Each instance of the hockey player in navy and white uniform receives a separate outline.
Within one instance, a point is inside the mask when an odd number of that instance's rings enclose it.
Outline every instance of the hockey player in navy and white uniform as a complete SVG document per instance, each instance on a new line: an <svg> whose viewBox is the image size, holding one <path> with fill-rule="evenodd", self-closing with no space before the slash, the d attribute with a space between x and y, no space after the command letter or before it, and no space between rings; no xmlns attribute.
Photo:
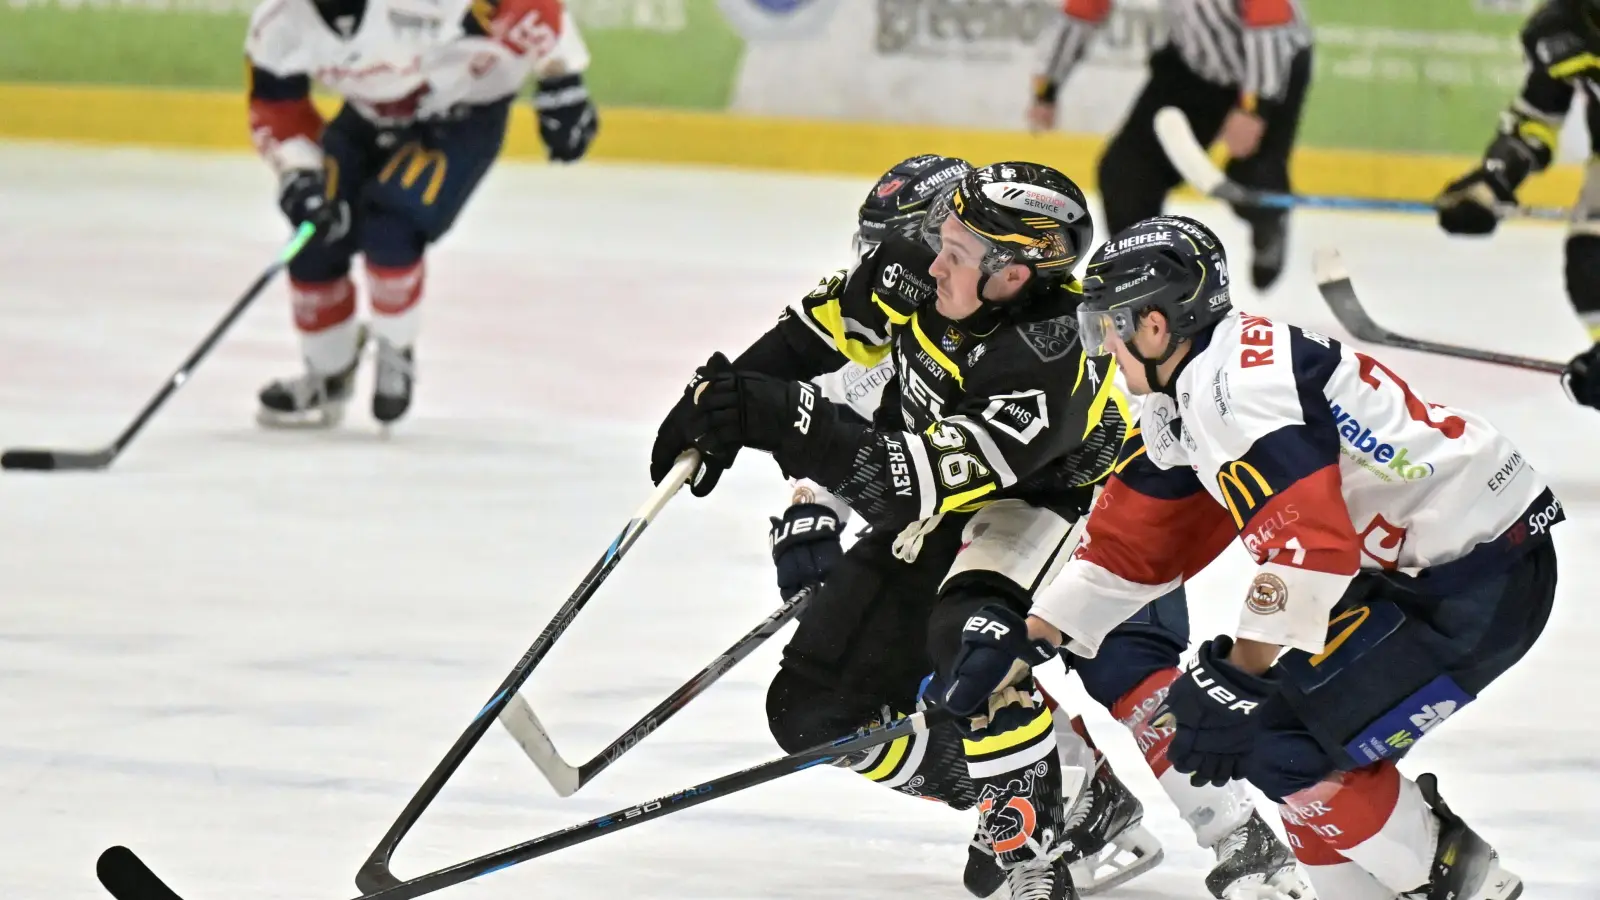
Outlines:
<svg viewBox="0 0 1600 900"><path fill-rule="evenodd" d="M1224 249L1209 228L1180 216L1145 220L1110 239L1091 259L1078 321L1086 349L1117 357L1133 392L1145 394L1138 430L1088 520L1085 541L1049 587L1036 595L1029 619L986 609L1008 631L967 634L994 652L989 670L972 673L986 684L1004 661L1045 659L1057 647L1092 657L1122 619L1206 566L1237 536L1257 563L1235 634L1207 641L1168 697L1176 730L1169 753L1175 767L1211 784L1243 776L1274 800L1321 897L1343 900L1506 900L1521 894L1520 879L1500 868L1495 852L1441 801L1435 777L1406 778L1395 765L1417 741L1459 711L1527 652L1546 624L1557 580L1551 528L1565 518L1560 503L1516 447L1482 418L1461 409L1423 401L1385 364L1315 333L1231 309Z"/></svg>
<svg viewBox="0 0 1600 900"><path fill-rule="evenodd" d="M1297 873L1293 856L1257 814L1244 784L1194 786L1171 769L1165 754L1171 731L1156 723L1167 709L1164 700L1188 641L1187 613L1181 588L1157 600L1107 638L1108 649L1097 657L1075 665L1087 690L1129 728L1148 761L1202 846L1215 852L1218 862L1205 881L1214 896L1258 900L1312 896ZM1056 737L1064 767L1083 772L1082 785L1068 785L1068 803L1074 807L1072 874L1074 884L1085 895L1107 890L1157 865L1164 854L1159 842L1142 824L1142 805L1114 774L1109 761L1090 742L1080 719L1072 717L1072 728L1057 728ZM842 538L852 517L849 505L813 480L795 477L787 510L771 520L770 539L780 592L786 600L805 587L821 585L843 554ZM859 261L892 236L918 240L926 211L940 187L971 168L964 161L929 155L907 159L886 172L869 192L859 211L855 248ZM876 418L885 388L895 380L892 357L870 366L855 362L814 379L823 396L865 424ZM1005 879L982 829L973 839L964 881L974 894L988 897ZM856 763L857 770L870 773L882 761L875 755ZM1056 513L1041 509L1014 513L1048 520Z"/></svg>
<svg viewBox="0 0 1600 900"><path fill-rule="evenodd" d="M501 150L511 103L530 76L539 80L534 102L542 136L554 161L573 161L584 155L599 125L582 78L589 54L561 0L264 0L252 17L246 40L250 130L257 148L279 179L278 204L292 224L315 223L318 235L289 265L292 304L306 369L304 375L273 382L261 391L259 419L265 425L334 425L349 398L365 335L377 339L377 373L371 411L380 422L389 423L404 415L411 401L426 248L445 234ZM364 328L357 319L351 260L363 256L372 319ZM344 99L340 112L326 122L310 99L313 82Z"/></svg>

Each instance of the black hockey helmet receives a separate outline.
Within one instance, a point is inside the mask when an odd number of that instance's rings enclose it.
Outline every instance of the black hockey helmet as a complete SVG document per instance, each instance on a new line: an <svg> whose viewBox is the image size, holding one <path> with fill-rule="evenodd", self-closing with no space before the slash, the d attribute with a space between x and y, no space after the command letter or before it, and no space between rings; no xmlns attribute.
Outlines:
<svg viewBox="0 0 1600 900"><path fill-rule="evenodd" d="M972 170L971 164L964 160L932 154L923 154L906 159L895 165L878 180L859 209L856 242L857 255L863 255L885 240L888 235L897 233L912 241L920 240L920 227L930 203L941 190Z"/></svg>
<svg viewBox="0 0 1600 900"><path fill-rule="evenodd" d="M939 231L945 220L952 216L987 246L981 268L985 274L993 275L1012 263L1026 265L1042 276L1065 279L1093 239L1093 224L1083 191L1068 177L1054 168L1034 163L1004 161L970 171L931 205L923 224L923 239L936 252L943 246Z"/></svg>
<svg viewBox="0 0 1600 900"><path fill-rule="evenodd" d="M1093 254L1083 278L1084 298L1078 309L1080 339L1085 352L1091 355L1109 355L1115 343L1125 343L1132 354L1144 364L1152 388L1156 388L1155 367L1172 356L1180 344L1216 324L1232 310L1225 250L1220 240L1206 225L1185 216L1169 215L1145 219L1114 235ZM1167 320L1170 336L1166 349L1157 357L1146 359L1129 343L1144 312L1159 310Z"/></svg>

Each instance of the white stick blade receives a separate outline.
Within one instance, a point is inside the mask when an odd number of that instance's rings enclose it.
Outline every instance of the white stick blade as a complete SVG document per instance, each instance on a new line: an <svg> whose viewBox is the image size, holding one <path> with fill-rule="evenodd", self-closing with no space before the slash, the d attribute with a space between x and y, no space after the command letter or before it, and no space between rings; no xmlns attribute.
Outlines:
<svg viewBox="0 0 1600 900"><path fill-rule="evenodd" d="M1316 281L1319 285L1349 279L1348 272L1337 249L1330 246L1324 246L1314 250L1313 263L1313 273Z"/></svg>
<svg viewBox="0 0 1600 900"><path fill-rule="evenodd" d="M518 691L498 714L499 720L561 797L572 796L580 787L578 770L565 762L556 749L546 730L522 695Z"/></svg>
<svg viewBox="0 0 1600 900"><path fill-rule="evenodd" d="M1172 164L1190 185L1208 196L1214 194L1227 180L1226 175L1214 165L1205 149L1197 140L1187 117L1181 110L1171 107L1163 107L1154 116L1154 129L1157 137Z"/></svg>

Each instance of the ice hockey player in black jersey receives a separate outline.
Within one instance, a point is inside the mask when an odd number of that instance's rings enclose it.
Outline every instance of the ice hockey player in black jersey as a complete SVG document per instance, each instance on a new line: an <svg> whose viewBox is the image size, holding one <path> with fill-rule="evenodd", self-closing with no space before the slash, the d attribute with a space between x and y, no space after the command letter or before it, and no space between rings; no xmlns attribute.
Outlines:
<svg viewBox="0 0 1600 900"><path fill-rule="evenodd" d="M786 473L822 483L874 527L843 556L806 611L768 693L769 727L783 748L799 749L916 708L930 670L946 681L974 655L964 631L1020 618L1120 447L1126 423L1108 360L1085 358L1077 345L1073 315L1080 293L1070 267L1089 246L1093 228L1081 190L1060 171L1015 161L969 172L934 199L924 226L925 247L891 234L850 272L826 280L733 362L718 354L700 369L662 425L652 452L652 478L659 480L682 450L697 446L708 460L692 489L704 495L741 446L771 452ZM856 764L868 780L966 810L976 806L1014 897L1064 900L1078 896L1069 875L1061 768L1054 732L1059 726L1024 668L980 692L933 697L961 716L960 724L901 739ZM871 366L892 353L896 372L873 425L852 424L806 380L852 360Z"/></svg>
<svg viewBox="0 0 1600 900"><path fill-rule="evenodd" d="M1528 71L1522 90L1502 115L1498 131L1477 168L1447 185L1436 201L1440 225L1449 234L1486 236L1497 228L1500 208L1516 205L1516 191L1525 179L1550 165L1556 153L1558 134L1576 93L1581 90L1588 99L1585 112L1592 152L1581 191L1574 205L1565 250L1565 286L1572 305L1596 344L1570 361L1561 379L1569 396L1577 403L1600 409L1600 56L1600 0L1546 0L1525 23L1521 36Z"/></svg>
<svg viewBox="0 0 1600 900"><path fill-rule="evenodd" d="M1200 845L1216 854L1217 864L1203 879L1211 895L1229 900L1289 900L1311 896L1291 853L1256 811L1245 783L1194 785L1165 758L1172 731L1163 724L1168 691L1179 675L1179 661L1189 642L1186 602L1182 588L1157 600L1108 635L1095 658L1064 658L1090 695L1128 728L1156 777ZM1161 862L1164 852L1159 841L1142 824L1143 807L1090 740L1080 718L1071 717L1071 726L1055 729L1066 778L1063 789L1072 847L1065 855L1076 887L1086 895L1109 889L1137 877ZM788 507L771 521L770 539L780 592L785 600L806 587L824 584L843 554L841 537L853 517L849 505L810 479L793 479ZM890 234L919 241L925 212L940 189L972 168L966 161L924 154L898 163L873 184L860 208L855 243L857 258L873 252ZM885 385L894 379L893 360L887 357L871 368L855 362L815 379L822 396L868 421L876 415ZM964 881L971 893L984 898L998 890L1006 878L982 829L972 839ZM857 762L859 772L875 769L876 756ZM1034 513L1046 521L1056 513L1037 509Z"/></svg>

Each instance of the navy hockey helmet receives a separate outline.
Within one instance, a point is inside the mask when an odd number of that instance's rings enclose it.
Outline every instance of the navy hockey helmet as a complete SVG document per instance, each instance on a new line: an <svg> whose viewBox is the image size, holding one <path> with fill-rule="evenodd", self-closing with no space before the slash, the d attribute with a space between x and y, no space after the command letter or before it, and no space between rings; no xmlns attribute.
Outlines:
<svg viewBox="0 0 1600 900"><path fill-rule="evenodd" d="M1185 216L1170 215L1148 218L1114 235L1093 254L1083 280L1084 298L1078 309L1080 339L1085 352L1091 355L1109 355L1117 344L1125 344L1131 355L1143 362L1152 389L1158 387L1154 368L1171 357L1179 345L1216 324L1232 310L1226 254L1220 239L1206 225ZM1170 336L1165 351L1153 358L1142 357L1131 342L1141 317L1149 310L1161 311L1167 322Z"/></svg>
<svg viewBox="0 0 1600 900"><path fill-rule="evenodd" d="M942 194L930 208L923 225L923 239L936 252L943 246L939 228L952 216L985 245L986 251L980 267L985 274L992 275L1012 264L1024 264L1041 276L1066 278L1081 255L1086 252L1093 238L1093 224L1083 190L1064 174L1051 167L1027 162L1002 162L981 167L965 174L952 190Z"/></svg>
<svg viewBox="0 0 1600 900"><path fill-rule="evenodd" d="M944 189L974 168L965 160L932 154L923 154L906 159L895 165L878 180L859 209L856 242L857 255L863 255L881 243L891 234L898 234L912 241L920 240L920 228L930 203Z"/></svg>

